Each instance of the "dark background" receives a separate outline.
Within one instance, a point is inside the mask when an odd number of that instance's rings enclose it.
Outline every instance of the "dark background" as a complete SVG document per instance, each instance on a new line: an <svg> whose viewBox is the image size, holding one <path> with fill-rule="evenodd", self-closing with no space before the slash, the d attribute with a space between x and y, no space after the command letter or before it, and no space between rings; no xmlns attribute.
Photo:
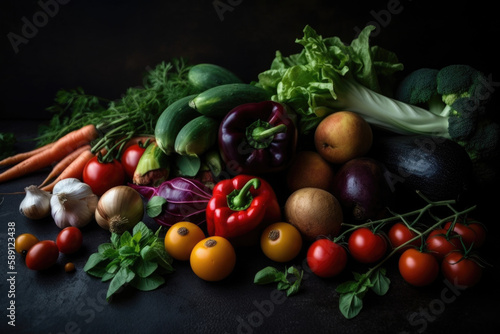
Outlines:
<svg viewBox="0 0 500 334"><path fill-rule="evenodd" d="M173 1L63 0L60 5L54 0L42 0L42 3L57 3L55 14L42 16L37 14L43 9L37 1L14 1L4 0L1 4L0 17L2 42L0 83L1 87L0 110L3 118L28 118L45 119L51 116L44 109L51 105L57 89L70 89L81 85L88 93L112 99L117 98L129 87L141 85L143 73L160 62L182 57L193 63L213 62L231 69L246 81L254 80L259 73L269 68L277 49L288 55L301 49L293 41L301 36L304 27L307 23L325 37L337 35L348 43L368 22L376 22L380 28L373 35L372 43L396 52L408 71L420 67L438 67L454 63L468 63L497 78L498 53L494 51L500 29L495 2L481 1L457 1L443 7L436 1L387 0L381 1L340 1L310 0L306 1L220 0L227 8L220 18L214 6L214 1ZM19 44L17 54L7 36L11 33L22 36L24 24L23 17L33 24L33 16L37 18L40 26L26 44Z"/></svg>
<svg viewBox="0 0 500 334"><path fill-rule="evenodd" d="M439 67L456 63L469 63L489 75L493 82L500 81L497 46L500 27L495 1L454 1L443 5L437 1L306 1L220 0L230 8L219 17L212 1L112 1L83 0L61 1L57 10L16 52L8 38L10 32L21 36L25 20L32 21L42 9L38 1L4 1L0 5L2 50L0 54L0 131L13 130L20 141L17 148L23 150L30 148L38 125L51 117L44 109L51 105L57 89L83 87L87 93L112 99L117 98L129 87L142 85L142 74L160 62L182 57L192 63L209 62L228 67L246 81L255 80L258 73L268 69L277 49L287 55L301 50L293 41L302 36L302 30L307 23L325 37L334 35L349 43L368 22L376 22L379 27L372 37L372 43L394 51L405 66L405 73L420 67ZM85 242L82 251L70 257L61 257L55 268L43 273L29 271L18 257L16 283L16 328L7 326L6 242L7 222L15 222L17 234L28 232L45 239L54 239L59 230L50 219L33 223L16 212L23 195L0 196L1 255L0 303L2 333L135 333L139 332L198 333L291 333L307 332L328 333L452 333L494 332L500 328L498 313L498 285L494 270L498 266L496 241L498 194L486 189L478 200L491 232L483 255L495 266L487 269L480 285L468 291L451 291L441 278L429 288L413 288L400 279L395 259L386 265L392 288L385 297L367 294L363 311L353 320L345 320L338 310L337 284L352 278L351 270L366 271L366 266L351 265L341 277L325 281L307 273L301 293L263 311L257 306L271 299L275 286L260 287L252 283L255 273L267 265L281 266L268 260L256 249L239 250L237 268L227 280L214 284L204 282L194 276L187 263L175 263L176 273L168 277L166 284L154 292L142 293L127 288L109 305L102 299L108 285L90 277L81 270L90 254L110 237L94 224L84 229ZM46 175L44 171L0 187L0 193L9 192L40 181ZM67 261L74 261L78 270L68 276L61 267ZM306 254L301 254L292 264L302 266ZM157 224L146 218L148 226L156 230ZM248 325L252 318L256 326ZM495 96L492 106L497 107Z"/></svg>

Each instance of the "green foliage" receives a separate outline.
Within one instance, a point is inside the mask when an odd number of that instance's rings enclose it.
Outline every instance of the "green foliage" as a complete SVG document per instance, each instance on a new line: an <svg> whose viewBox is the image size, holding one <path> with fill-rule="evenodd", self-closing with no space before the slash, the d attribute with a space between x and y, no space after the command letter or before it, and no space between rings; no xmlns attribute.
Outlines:
<svg viewBox="0 0 500 334"><path fill-rule="evenodd" d="M154 234L143 222L139 222L134 228L132 234L127 231L120 235L112 233L109 243L104 243L98 246L98 251L90 256L83 270L92 276L99 277L104 282L110 281L106 299L110 301L112 296L128 284L142 291L148 291L153 290L164 284L165 281L162 275L173 272L172 259L169 254L165 251L163 239L159 239L159 232L161 228Z"/></svg>
<svg viewBox="0 0 500 334"><path fill-rule="evenodd" d="M288 268L283 271L280 271L273 267L269 266L256 273L254 280L254 284L263 284L278 283L277 288L279 290L286 290L287 296L290 296L298 293L300 286L302 282L303 275L303 271L299 271L298 269L293 266ZM293 275L292 279L287 278L289 275Z"/></svg>

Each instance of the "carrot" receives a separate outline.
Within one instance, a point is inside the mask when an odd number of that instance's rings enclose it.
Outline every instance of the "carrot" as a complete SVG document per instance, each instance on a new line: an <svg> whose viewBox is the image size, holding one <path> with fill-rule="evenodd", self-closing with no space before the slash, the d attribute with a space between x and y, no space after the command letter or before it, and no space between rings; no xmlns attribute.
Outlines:
<svg viewBox="0 0 500 334"><path fill-rule="evenodd" d="M89 147L81 152L79 156L64 169L59 175L56 179L49 184L42 187L41 189L46 191L51 192L54 187L56 183L63 179L69 178L73 178L82 179L83 171L86 164L90 159L94 157L94 156Z"/></svg>
<svg viewBox="0 0 500 334"><path fill-rule="evenodd" d="M19 153L12 156L6 158L0 161L0 167L9 166L15 165L16 164L36 154L49 149L53 146L54 143L51 143L32 150L31 151Z"/></svg>
<svg viewBox="0 0 500 334"><path fill-rule="evenodd" d="M20 177L46 167L61 160L69 153L84 145L89 144L90 142L98 137L98 132L94 125L88 125L71 132L57 140L49 150L41 152L19 163L0 174L0 183Z"/></svg>
<svg viewBox="0 0 500 334"><path fill-rule="evenodd" d="M39 188L44 186L50 182L53 178L55 178L61 173L85 150L90 150L91 146L89 145L84 145L71 153L64 158L56 164L45 180L38 186Z"/></svg>

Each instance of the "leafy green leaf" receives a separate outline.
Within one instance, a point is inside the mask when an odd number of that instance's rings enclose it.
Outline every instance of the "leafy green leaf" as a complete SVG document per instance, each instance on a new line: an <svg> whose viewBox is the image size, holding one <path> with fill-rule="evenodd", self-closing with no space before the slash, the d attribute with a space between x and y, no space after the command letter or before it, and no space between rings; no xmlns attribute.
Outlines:
<svg viewBox="0 0 500 334"><path fill-rule="evenodd" d="M129 231L124 231L120 237L120 248L124 246L131 245L132 237Z"/></svg>
<svg viewBox="0 0 500 334"><path fill-rule="evenodd" d="M363 300L359 297L357 293L349 292L351 293L341 294L339 300L339 308L344 317L348 319L352 319L359 314L363 306Z"/></svg>
<svg viewBox="0 0 500 334"><path fill-rule="evenodd" d="M114 248L107 248L103 250L101 254L103 254L101 255L107 259L113 259L119 256L119 250Z"/></svg>
<svg viewBox="0 0 500 334"><path fill-rule="evenodd" d="M388 292L390 285L390 279L385 276L386 271L384 268L380 268L377 270L371 275L370 280L372 284L371 288L376 294L381 296L386 294Z"/></svg>
<svg viewBox="0 0 500 334"><path fill-rule="evenodd" d="M98 253L94 253L90 255L85 265L83 270L86 272L87 272L95 267L107 259L100 254Z"/></svg>
<svg viewBox="0 0 500 334"><path fill-rule="evenodd" d="M118 292L118 290L131 281L132 281L135 276L135 274L132 270L127 267L122 267L116 274L111 281L108 289L106 297L108 301L114 293Z"/></svg>
<svg viewBox="0 0 500 334"><path fill-rule="evenodd" d="M359 286L359 282L355 281L347 281L338 285L336 289L336 292L341 293L346 293L353 292L357 291Z"/></svg>
<svg viewBox="0 0 500 334"><path fill-rule="evenodd" d="M138 289L142 291L150 291L155 289L162 285L165 281L164 278L159 275L155 274L152 275L147 277L136 277L131 283L131 285Z"/></svg>
<svg viewBox="0 0 500 334"><path fill-rule="evenodd" d="M286 278L286 275L282 272L275 268L271 266L268 266L256 273L255 277L254 278L254 283L259 284L267 284L281 281Z"/></svg>
<svg viewBox="0 0 500 334"><path fill-rule="evenodd" d="M197 156L181 155L177 155L175 159L175 163L177 167L180 176L188 177L192 177L196 176L200 169L201 165L201 159Z"/></svg>
<svg viewBox="0 0 500 334"><path fill-rule="evenodd" d="M289 281L285 279L286 280L279 281L277 287L278 290L285 290L289 289L290 285L290 282Z"/></svg>
<svg viewBox="0 0 500 334"><path fill-rule="evenodd" d="M147 241L153 233L152 232L146 225L143 221L140 222L134 226L133 231L134 236L140 232L141 236L140 242L142 243Z"/></svg>
<svg viewBox="0 0 500 334"><path fill-rule="evenodd" d="M161 213L163 209L163 205L167 202L166 199L160 196L153 196L148 202L146 206L146 213L149 217L153 218L159 216Z"/></svg>
<svg viewBox="0 0 500 334"><path fill-rule="evenodd" d="M139 258L136 263L134 267L136 272L139 277L144 278L150 276L158 267L158 263L150 261L146 261L141 258Z"/></svg>
<svg viewBox="0 0 500 334"><path fill-rule="evenodd" d="M112 233L111 238L111 242L112 244L115 248L119 248L120 246L120 235L116 234L117 233Z"/></svg>
<svg viewBox="0 0 500 334"><path fill-rule="evenodd" d="M104 255L105 251L109 250L110 249L115 249L114 245L111 243L103 243L98 246L98 253Z"/></svg>
<svg viewBox="0 0 500 334"><path fill-rule="evenodd" d="M131 246L122 246L119 250L119 255L122 256L134 256L138 255L135 249L135 247ZM130 240L132 240L131 238Z"/></svg>

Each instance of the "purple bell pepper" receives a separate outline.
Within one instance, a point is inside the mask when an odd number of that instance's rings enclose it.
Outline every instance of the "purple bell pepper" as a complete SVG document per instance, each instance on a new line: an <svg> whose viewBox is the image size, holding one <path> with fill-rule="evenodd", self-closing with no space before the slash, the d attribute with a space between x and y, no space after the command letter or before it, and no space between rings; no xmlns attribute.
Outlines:
<svg viewBox="0 0 500 334"><path fill-rule="evenodd" d="M219 146L222 158L229 170L237 174L259 174L283 170L288 166L295 152L297 143L297 131L292 114L287 109L286 105L272 101L263 101L263 102L243 104L231 110L222 121L219 130Z"/></svg>

